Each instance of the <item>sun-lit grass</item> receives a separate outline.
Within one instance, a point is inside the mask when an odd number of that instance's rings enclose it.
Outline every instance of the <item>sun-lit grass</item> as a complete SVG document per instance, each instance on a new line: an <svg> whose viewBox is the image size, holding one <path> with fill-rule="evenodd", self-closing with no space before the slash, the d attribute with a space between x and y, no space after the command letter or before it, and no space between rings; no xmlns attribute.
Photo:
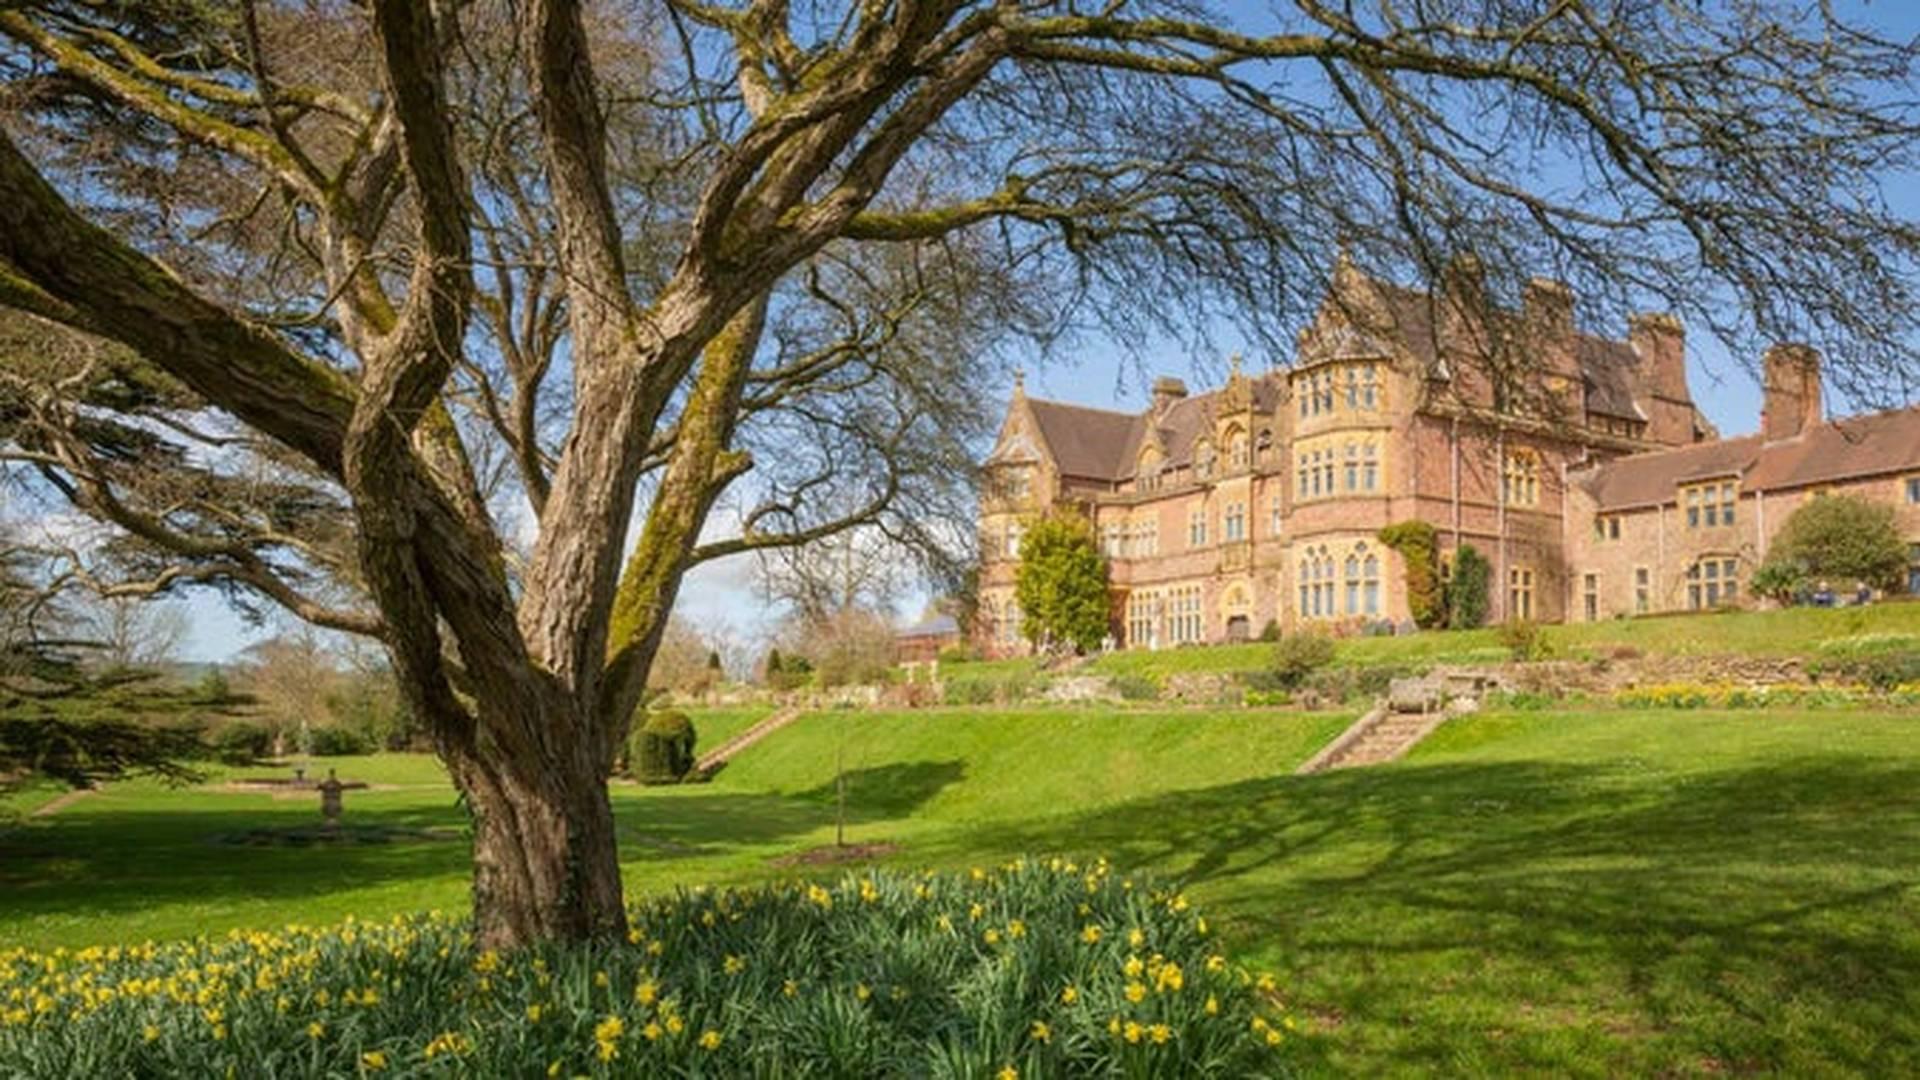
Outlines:
<svg viewBox="0 0 1920 1080"><path fill-rule="evenodd" d="M1793 609L1758 612L1719 612L1609 620L1542 627L1549 648L1560 656L1587 657L1630 648L1647 655L1744 655L1773 657L1803 655L1855 638L1875 642L1920 642L1920 602L1900 601L1845 609ZM1494 628L1465 631L1428 631L1400 637L1344 638L1336 643L1336 664L1351 666L1385 665L1421 667L1444 663L1498 663L1508 658ZM1156 651L1128 650L1096 658L1087 667L1092 672L1111 675L1129 674L1158 678L1181 673L1238 673L1267 667L1272 646L1260 643L1200 646Z"/></svg>
<svg viewBox="0 0 1920 1080"><path fill-rule="evenodd" d="M901 867L990 865L1019 853L1108 854L1122 870L1147 870L1188 890L1239 956L1279 972L1288 1005L1314 1018L1304 1060L1327 1075L1915 1074L1920 1054L1920 714L1873 709L1655 710L1572 707L1498 712L1452 721L1397 765L1296 778L1291 769L1349 717L1245 710L939 709L912 713L815 713L746 753L708 785L613 790L628 883L637 896L688 883L746 884L826 871L779 860L832 842L837 758L846 764L849 841L898 846L885 860ZM209 790L179 791L122 784L0 838L0 941L48 947L463 905L466 849L458 836L334 848L238 848L213 841L221 832L318 820L314 802ZM342 775L382 775L387 787L348 794L349 821L459 830L460 812L431 762L399 757L343 762ZM1870 633L1824 611L1800 640Z"/></svg>

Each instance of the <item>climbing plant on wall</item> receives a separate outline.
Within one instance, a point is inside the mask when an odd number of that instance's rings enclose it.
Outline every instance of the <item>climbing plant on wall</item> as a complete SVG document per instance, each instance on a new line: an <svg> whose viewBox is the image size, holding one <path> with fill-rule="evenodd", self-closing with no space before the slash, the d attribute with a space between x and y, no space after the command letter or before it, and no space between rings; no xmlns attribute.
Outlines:
<svg viewBox="0 0 1920 1080"><path fill-rule="evenodd" d="M1429 628L1440 625L1446 613L1439 582L1436 533L1432 525L1423 521L1409 520L1387 526L1378 533L1379 541L1400 555L1405 571L1406 592L1410 614L1418 627Z"/></svg>

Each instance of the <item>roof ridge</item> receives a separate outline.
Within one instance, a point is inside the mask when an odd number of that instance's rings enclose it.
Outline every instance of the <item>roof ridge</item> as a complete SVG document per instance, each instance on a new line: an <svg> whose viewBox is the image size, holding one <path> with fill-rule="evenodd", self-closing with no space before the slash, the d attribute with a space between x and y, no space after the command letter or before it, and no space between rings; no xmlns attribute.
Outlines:
<svg viewBox="0 0 1920 1080"><path fill-rule="evenodd" d="M1045 405L1057 408L1073 409L1078 411L1098 413L1121 418L1137 419L1143 414L1142 410L1131 412L1045 398L1029 396L1027 400L1031 403Z"/></svg>

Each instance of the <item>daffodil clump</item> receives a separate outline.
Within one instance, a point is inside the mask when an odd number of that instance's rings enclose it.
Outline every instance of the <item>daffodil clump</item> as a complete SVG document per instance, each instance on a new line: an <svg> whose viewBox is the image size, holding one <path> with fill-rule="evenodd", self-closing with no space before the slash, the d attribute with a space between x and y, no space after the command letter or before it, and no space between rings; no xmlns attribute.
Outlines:
<svg viewBox="0 0 1920 1080"><path fill-rule="evenodd" d="M1181 896L1116 876L1108 866L1052 858L956 874L855 873L835 883L793 883L736 891L691 890L635 906L628 940L502 954L475 948L464 920L435 913L380 922L247 933L162 945L0 951L0 1075L45 1076L928 1076L1207 1075L1236 1077L1285 1074L1294 1027L1268 978L1245 971L1220 954L1203 917Z"/></svg>

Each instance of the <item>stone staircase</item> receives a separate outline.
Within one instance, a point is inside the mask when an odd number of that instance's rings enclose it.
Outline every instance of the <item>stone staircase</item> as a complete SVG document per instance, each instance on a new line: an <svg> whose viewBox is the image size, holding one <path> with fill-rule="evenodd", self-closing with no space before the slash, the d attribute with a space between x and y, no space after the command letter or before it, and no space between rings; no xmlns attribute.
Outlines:
<svg viewBox="0 0 1920 1080"><path fill-rule="evenodd" d="M805 710L798 706L788 706L778 710L747 729L735 735L720 746L697 759L692 772L698 779L708 779L722 768L734 756L798 719Z"/></svg>
<svg viewBox="0 0 1920 1080"><path fill-rule="evenodd" d="M1481 687L1477 679L1469 684L1445 677L1395 680L1389 694L1295 771L1302 776L1332 769L1370 765L1396 760L1445 722L1459 708L1472 708L1473 697L1451 696L1467 689L1476 695Z"/></svg>

